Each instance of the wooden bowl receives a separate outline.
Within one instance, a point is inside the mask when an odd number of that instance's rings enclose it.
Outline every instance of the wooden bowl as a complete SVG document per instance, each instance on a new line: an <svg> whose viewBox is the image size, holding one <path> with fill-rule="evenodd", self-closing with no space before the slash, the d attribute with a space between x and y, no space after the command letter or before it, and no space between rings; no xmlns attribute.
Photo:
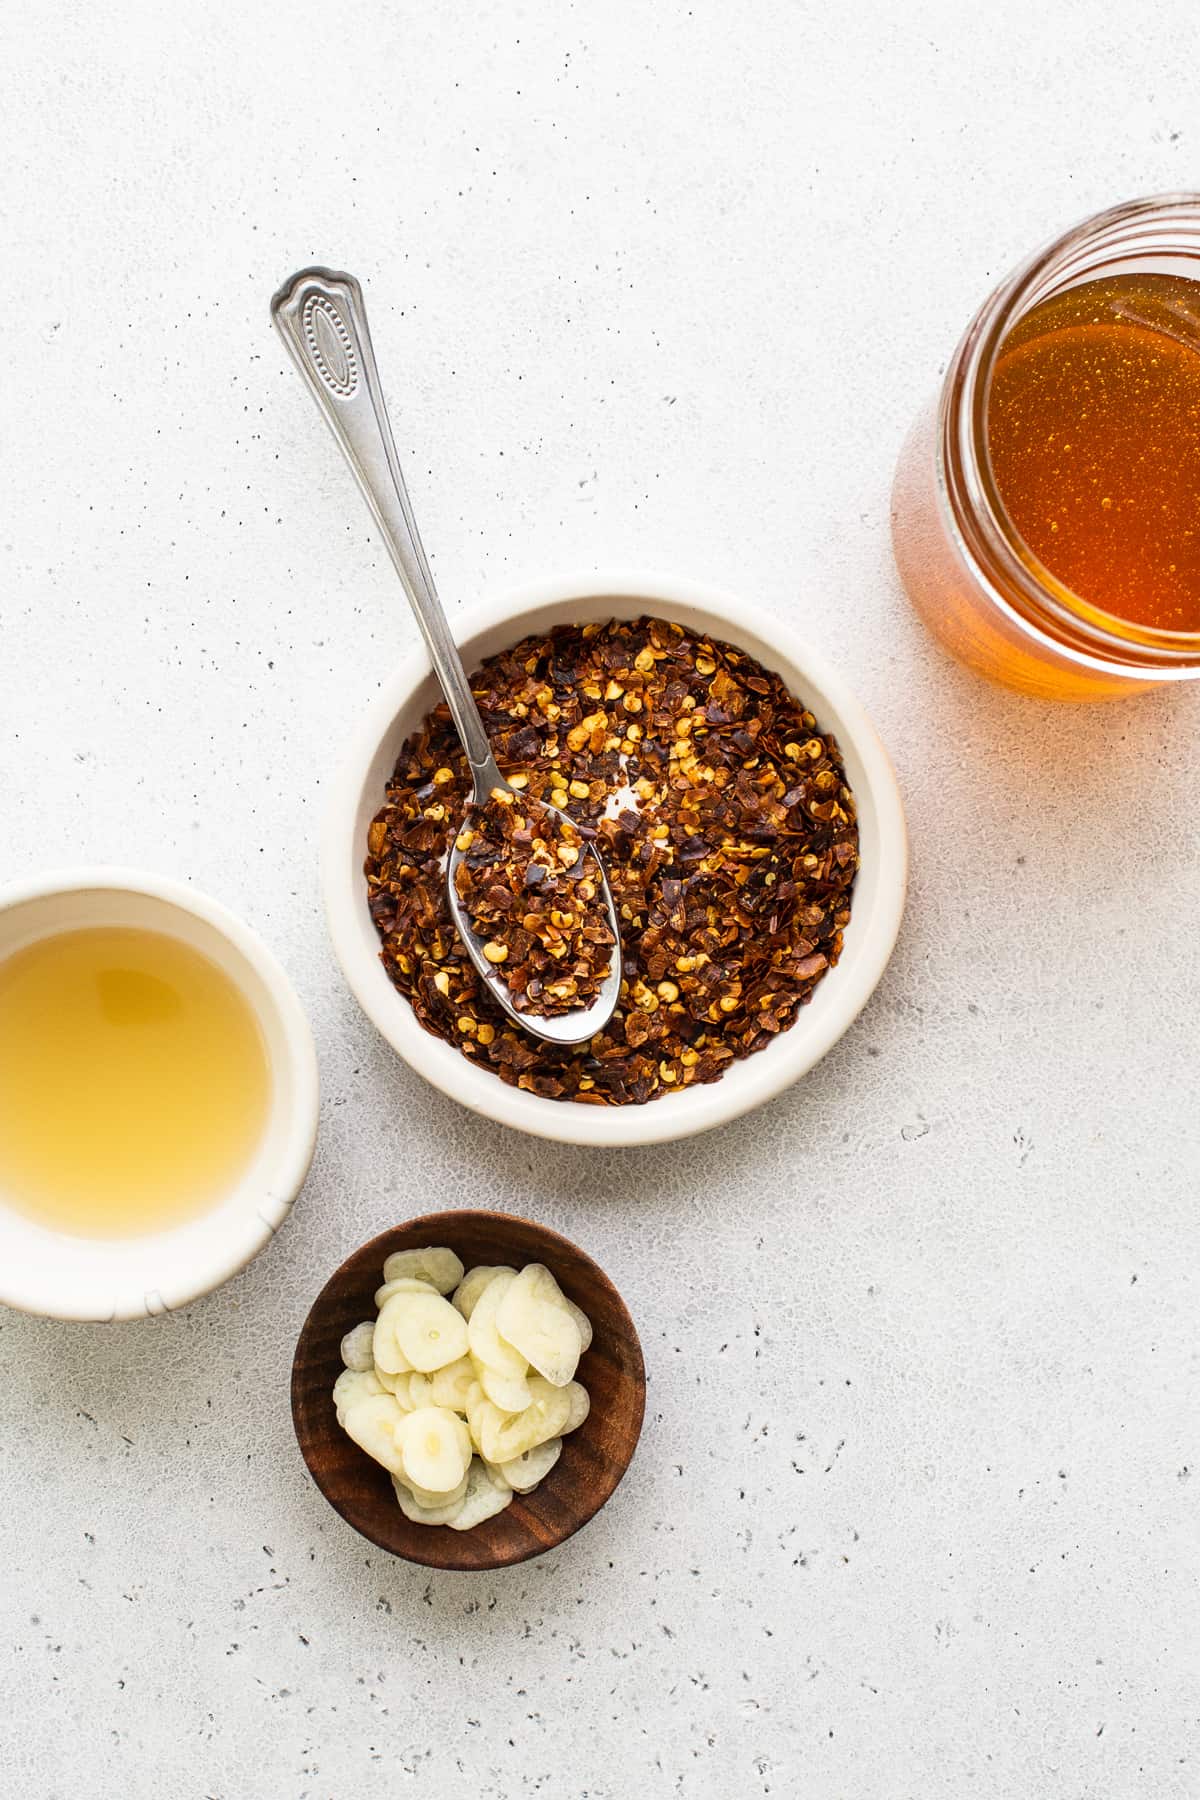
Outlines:
<svg viewBox="0 0 1200 1800"><path fill-rule="evenodd" d="M615 1287L594 1261L567 1239L531 1221L489 1211L457 1211L425 1215L380 1234L353 1254L327 1282L311 1308L298 1340L292 1369L291 1398L294 1425L301 1451L318 1488L346 1521L378 1547L414 1562L446 1570L485 1571L517 1563L556 1547L587 1523L612 1495L631 1460L641 1430L645 1398L644 1360L635 1327ZM564 1438L562 1455L547 1477L528 1495L515 1494L507 1509L468 1531L411 1523L399 1509L389 1475L342 1431L335 1417L331 1388L341 1370L340 1339L358 1322L375 1317L374 1297L386 1257L397 1250L444 1245L451 1247L466 1265L544 1263L592 1322L595 1338L580 1362L577 1377L588 1389L592 1407L584 1425Z"/></svg>

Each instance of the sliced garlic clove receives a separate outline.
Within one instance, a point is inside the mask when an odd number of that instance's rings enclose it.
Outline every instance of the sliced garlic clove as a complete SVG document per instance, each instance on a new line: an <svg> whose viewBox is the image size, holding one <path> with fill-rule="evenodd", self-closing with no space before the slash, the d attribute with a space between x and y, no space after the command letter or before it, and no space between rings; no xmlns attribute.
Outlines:
<svg viewBox="0 0 1200 1800"><path fill-rule="evenodd" d="M478 1370L478 1378L486 1398L502 1410L509 1413L518 1413L523 1411L531 1404L532 1394L524 1377L514 1378L502 1375L480 1363L475 1365Z"/></svg>
<svg viewBox="0 0 1200 1800"><path fill-rule="evenodd" d="M507 1483L494 1481L488 1469L480 1458L474 1458L468 1476L466 1496L456 1517L448 1522L454 1530L468 1530L497 1514L511 1503L513 1496L512 1489Z"/></svg>
<svg viewBox="0 0 1200 1800"><path fill-rule="evenodd" d="M419 1504L408 1487L397 1477L393 1475L393 1486L399 1506L405 1517L414 1523L431 1526L451 1524L462 1510L466 1491L464 1486L462 1496L436 1507L428 1508Z"/></svg>
<svg viewBox="0 0 1200 1800"><path fill-rule="evenodd" d="M436 1371L430 1379L432 1404L446 1407L461 1413L466 1411L468 1395L478 1380L476 1368L469 1356L464 1356Z"/></svg>
<svg viewBox="0 0 1200 1800"><path fill-rule="evenodd" d="M560 1436L570 1412L570 1403L565 1394L535 1375L529 1380L535 1394L531 1405L517 1415L504 1414L493 1402L485 1400L478 1406L471 1422L471 1428L482 1454L491 1463L504 1464L553 1437Z"/></svg>
<svg viewBox="0 0 1200 1800"><path fill-rule="evenodd" d="M392 1394L403 1411L414 1410L409 1396L409 1386L412 1376L409 1372L391 1374L376 1368L375 1377L383 1390Z"/></svg>
<svg viewBox="0 0 1200 1800"><path fill-rule="evenodd" d="M481 1399L469 1418L470 1435L481 1456L488 1462L501 1463L520 1452L515 1445L507 1442L520 1415L513 1416L505 1414L491 1402Z"/></svg>
<svg viewBox="0 0 1200 1800"><path fill-rule="evenodd" d="M384 1390L374 1370L361 1371L348 1369L343 1370L334 1383L332 1395L339 1424L344 1424L343 1416L347 1409L357 1401L378 1395Z"/></svg>
<svg viewBox="0 0 1200 1800"><path fill-rule="evenodd" d="M373 1347L374 1321L366 1321L356 1326L342 1338L340 1348L341 1359L346 1369L358 1373L365 1373L374 1370Z"/></svg>
<svg viewBox="0 0 1200 1800"><path fill-rule="evenodd" d="M502 1273L516 1276L516 1269L505 1265L480 1265L471 1269L452 1295L452 1302L468 1321L479 1297L495 1276Z"/></svg>
<svg viewBox="0 0 1200 1800"><path fill-rule="evenodd" d="M480 1362L500 1375L516 1379L524 1375L528 1366L527 1358L499 1335L497 1328L498 1311L507 1293L519 1277L501 1270L488 1284L475 1302L467 1328L470 1351Z"/></svg>
<svg viewBox="0 0 1200 1800"><path fill-rule="evenodd" d="M414 1370L429 1374L466 1356L468 1345L468 1328L460 1313L442 1296L431 1293L403 1293L393 1296L380 1315L380 1324L390 1316L396 1347Z"/></svg>
<svg viewBox="0 0 1200 1800"><path fill-rule="evenodd" d="M491 1466L491 1473L503 1479L517 1492L522 1494L532 1491L553 1468L562 1452L562 1437L553 1437L503 1464Z"/></svg>
<svg viewBox="0 0 1200 1800"><path fill-rule="evenodd" d="M468 1478L465 1473L455 1489L446 1494L438 1493L416 1486L405 1478L393 1476L393 1483L402 1482L419 1506L430 1508L447 1506L454 1502L461 1501L466 1495Z"/></svg>
<svg viewBox="0 0 1200 1800"><path fill-rule="evenodd" d="M490 1404L483 1392L481 1384L476 1380L468 1390L462 1410L465 1414L471 1440L476 1450L481 1450L479 1421L482 1407Z"/></svg>
<svg viewBox="0 0 1200 1800"><path fill-rule="evenodd" d="M495 1324L499 1337L525 1357L528 1363L556 1387L565 1386L574 1376L582 1350L581 1332L566 1306L565 1298L551 1272L541 1264L529 1264L507 1285L496 1309Z"/></svg>
<svg viewBox="0 0 1200 1800"><path fill-rule="evenodd" d="M384 1305L375 1323L373 1338L373 1357L377 1369L388 1374L411 1373L412 1366L400 1346L396 1334L400 1306L412 1295L405 1293L393 1295ZM437 1297L429 1293L430 1298Z"/></svg>
<svg viewBox="0 0 1200 1800"><path fill-rule="evenodd" d="M581 1352L587 1352L593 1340L593 1328L590 1320L584 1311L564 1294L563 1300L567 1310L575 1322L580 1334L581 1344Z"/></svg>
<svg viewBox="0 0 1200 1800"><path fill-rule="evenodd" d="M388 1373L403 1373L415 1368L426 1373L459 1359L467 1350L466 1323L447 1301L426 1287L419 1290L409 1289L394 1294L385 1304L375 1324L373 1350L376 1366Z"/></svg>
<svg viewBox="0 0 1200 1800"><path fill-rule="evenodd" d="M402 1455L400 1473L415 1486L437 1493L447 1493L457 1487L469 1467L471 1452L470 1439L466 1425L458 1415L445 1408L426 1406L403 1416L397 1434Z"/></svg>
<svg viewBox="0 0 1200 1800"><path fill-rule="evenodd" d="M486 1458L480 1457L494 1485L499 1487L511 1486L504 1475L501 1465L488 1462Z"/></svg>
<svg viewBox="0 0 1200 1800"><path fill-rule="evenodd" d="M385 1283L401 1278L408 1277L430 1282L440 1294L448 1294L462 1282L465 1268L455 1251L442 1247L398 1251L388 1256L383 1267L383 1275Z"/></svg>
<svg viewBox="0 0 1200 1800"><path fill-rule="evenodd" d="M407 1376L408 1411L433 1405L432 1377L426 1374L414 1371Z"/></svg>
<svg viewBox="0 0 1200 1800"><path fill-rule="evenodd" d="M402 1277L385 1283L375 1291L374 1300L377 1309L381 1309L394 1294L404 1292L437 1293L437 1289L429 1282L406 1277Z"/></svg>
<svg viewBox="0 0 1200 1800"><path fill-rule="evenodd" d="M551 1435L563 1436L571 1428L568 1422L580 1409L576 1388L582 1394L585 1405L580 1421L586 1416L587 1395L579 1383L570 1383L563 1387L557 1387L532 1370L527 1378L532 1398L528 1414L554 1421L554 1430L543 1435L539 1442Z"/></svg>
<svg viewBox="0 0 1200 1800"><path fill-rule="evenodd" d="M568 1418L562 1429L564 1435L571 1433L580 1427L587 1419L590 1409L590 1398L586 1389L578 1382L572 1380L561 1392L565 1394L570 1404Z"/></svg>
<svg viewBox="0 0 1200 1800"><path fill-rule="evenodd" d="M404 1473L404 1467L398 1433L404 1422L414 1415L405 1415L392 1394L380 1393L355 1399L344 1410L342 1418L343 1429L365 1452L393 1474Z"/></svg>

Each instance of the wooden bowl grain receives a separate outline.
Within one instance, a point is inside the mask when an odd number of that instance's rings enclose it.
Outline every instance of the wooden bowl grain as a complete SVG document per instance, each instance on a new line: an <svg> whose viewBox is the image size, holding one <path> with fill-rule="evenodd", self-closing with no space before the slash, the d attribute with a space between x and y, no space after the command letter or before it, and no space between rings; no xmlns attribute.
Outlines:
<svg viewBox="0 0 1200 1800"><path fill-rule="evenodd" d="M616 1288L595 1262L569 1240L536 1223L492 1211L457 1211L425 1215L380 1234L353 1254L328 1281L313 1304L299 1337L292 1367L291 1402L297 1441L314 1481L335 1510L370 1542L409 1561L441 1569L484 1571L515 1564L556 1547L585 1525L613 1494L630 1462L641 1430L645 1399L644 1361L634 1324ZM412 1523L399 1509L388 1474L343 1433L335 1417L331 1388L341 1370L340 1341L356 1323L376 1316L373 1299L385 1258L397 1250L449 1245L467 1265L545 1263L567 1296L583 1309L593 1323L594 1337L576 1376L588 1389L592 1408L583 1426L563 1439L563 1451L553 1470L532 1493L515 1495L506 1510L467 1532Z"/></svg>

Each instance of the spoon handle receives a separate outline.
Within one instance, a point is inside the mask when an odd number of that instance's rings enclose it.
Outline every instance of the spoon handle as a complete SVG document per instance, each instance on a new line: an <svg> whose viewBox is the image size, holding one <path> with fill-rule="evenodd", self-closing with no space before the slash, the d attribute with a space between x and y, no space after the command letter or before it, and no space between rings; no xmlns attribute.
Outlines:
<svg viewBox="0 0 1200 1800"><path fill-rule="evenodd" d="M400 468L374 356L361 286L353 276L316 267L297 272L272 298L270 315L318 404L356 478L390 554L420 628L475 777L477 795L502 782L447 619L437 593Z"/></svg>

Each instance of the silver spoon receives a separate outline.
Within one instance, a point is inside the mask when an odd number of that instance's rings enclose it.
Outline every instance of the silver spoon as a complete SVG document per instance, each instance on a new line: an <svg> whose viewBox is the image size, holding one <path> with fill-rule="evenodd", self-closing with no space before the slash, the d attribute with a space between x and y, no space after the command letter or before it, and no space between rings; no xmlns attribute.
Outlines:
<svg viewBox="0 0 1200 1800"><path fill-rule="evenodd" d="M567 817L561 810L513 790L498 769L432 577L398 461L372 347L361 288L355 277L318 267L297 272L271 299L272 320L314 396L356 478L393 561L424 638L434 668L472 770L475 806L483 806L496 788L513 794L526 813L540 812L556 823ZM618 999L622 976L619 918L603 861L595 845L585 839L583 854L591 859L614 939L610 972L591 1006L548 1018L517 1011L502 973L486 959L454 880L463 855L455 845L446 861L447 898L455 927L475 967L507 1015L527 1032L552 1043L571 1045L585 1041L608 1024Z"/></svg>

